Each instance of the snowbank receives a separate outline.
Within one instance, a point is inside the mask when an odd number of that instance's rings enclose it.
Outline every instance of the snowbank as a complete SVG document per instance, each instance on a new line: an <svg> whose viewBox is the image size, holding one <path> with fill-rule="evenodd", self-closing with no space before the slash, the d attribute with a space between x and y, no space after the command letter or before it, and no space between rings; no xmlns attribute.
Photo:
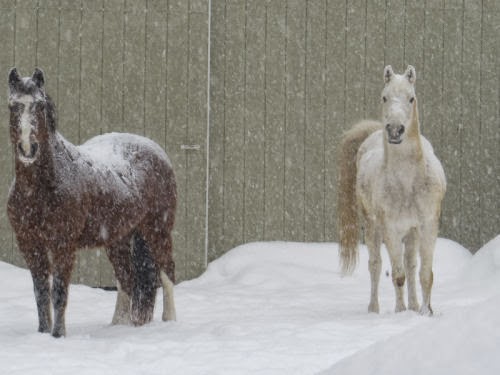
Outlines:
<svg viewBox="0 0 500 375"><path fill-rule="evenodd" d="M472 257L467 250L452 241L439 239L435 255L435 286L433 292L434 318L423 317L413 312L394 314L394 294L391 281L384 273L390 269L384 252L380 297L381 314L368 314L369 283L366 249L360 251L360 264L352 277L339 277L337 244L255 243L238 247L212 263L201 277L175 286L178 322L161 323L161 303L157 304L154 322L143 327L110 326L116 294L79 285L71 285L66 321L68 336L59 340L37 333L36 309L29 272L0 262L0 352L1 374L160 374L315 374L323 371L327 374L463 374L467 373L496 374L500 369L500 263L500 235Z"/></svg>

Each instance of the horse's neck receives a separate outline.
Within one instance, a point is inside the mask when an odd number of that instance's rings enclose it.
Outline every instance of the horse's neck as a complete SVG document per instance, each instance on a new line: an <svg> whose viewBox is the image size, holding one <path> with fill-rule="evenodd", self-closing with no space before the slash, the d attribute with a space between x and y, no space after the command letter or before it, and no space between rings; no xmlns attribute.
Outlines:
<svg viewBox="0 0 500 375"><path fill-rule="evenodd" d="M384 141L384 162L386 168L392 170L406 168L414 168L421 171L424 166L423 151L420 133L418 130L411 132L402 144L398 145L391 145Z"/></svg>

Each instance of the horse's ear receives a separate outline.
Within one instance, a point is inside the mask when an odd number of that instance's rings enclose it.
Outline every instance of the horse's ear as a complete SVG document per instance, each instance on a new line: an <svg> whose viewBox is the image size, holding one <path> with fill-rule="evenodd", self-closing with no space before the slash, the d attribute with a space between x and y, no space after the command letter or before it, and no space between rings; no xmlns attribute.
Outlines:
<svg viewBox="0 0 500 375"><path fill-rule="evenodd" d="M387 65L384 69L384 80L386 84L390 81L394 73L391 65Z"/></svg>
<svg viewBox="0 0 500 375"><path fill-rule="evenodd" d="M413 84L415 83L416 79L416 73L415 69L412 65L408 65L405 75L410 83Z"/></svg>
<svg viewBox="0 0 500 375"><path fill-rule="evenodd" d="M42 70L36 67L32 76L32 79L37 86L38 88L42 88L44 84L44 74Z"/></svg>
<svg viewBox="0 0 500 375"><path fill-rule="evenodd" d="M15 68L11 68L10 73L9 71L8 81L10 92L12 92L16 91L18 83L22 80L21 79L16 68L14 67Z"/></svg>

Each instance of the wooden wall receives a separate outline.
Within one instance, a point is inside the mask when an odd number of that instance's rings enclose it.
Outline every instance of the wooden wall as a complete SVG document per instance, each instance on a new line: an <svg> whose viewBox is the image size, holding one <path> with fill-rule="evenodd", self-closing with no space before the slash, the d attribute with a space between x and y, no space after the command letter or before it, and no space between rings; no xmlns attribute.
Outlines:
<svg viewBox="0 0 500 375"><path fill-rule="evenodd" d="M94 135L110 131L126 131L146 135L164 147L174 163L179 187L179 203L174 241L178 280L195 277L204 270L206 258L211 261L235 246L246 242L266 240L308 241L335 241L336 152L341 134L360 118L378 118L383 66L390 64L400 72L410 63L417 69L417 89L423 133L429 138L443 164L448 180L440 236L451 238L473 251L500 232L500 70L500 2L493 0L211 0L0 0L0 74L5 74L5 89L0 91L0 117L5 125L0 140L0 203L4 208L13 173L11 148L7 131L6 78L9 68L16 65L23 75L30 75L36 65L46 72L47 90L58 104L61 133L73 143L81 143ZM73 281L98 286L114 285L112 271L102 250L81 251ZM0 210L0 259L22 265L4 210ZM207 99L210 99L210 118L207 122ZM208 196L208 227L204 224ZM207 156L209 184L206 192Z"/></svg>

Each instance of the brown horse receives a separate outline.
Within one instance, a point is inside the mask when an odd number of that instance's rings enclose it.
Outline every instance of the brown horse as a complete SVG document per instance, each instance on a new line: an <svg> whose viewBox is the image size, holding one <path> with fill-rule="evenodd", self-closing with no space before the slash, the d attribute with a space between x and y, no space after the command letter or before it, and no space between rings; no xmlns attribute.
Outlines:
<svg viewBox="0 0 500 375"><path fill-rule="evenodd" d="M171 233L174 222L176 203L176 185L171 163L162 148L149 139L132 134L114 133L98 136L79 146L72 145L57 131L55 105L44 89L44 74L37 68L31 77L21 78L14 67L9 74L10 137L15 155L15 179L10 190L8 202L8 215L20 249L31 272L38 312L40 332L51 332L55 338L66 334L64 317L68 294L68 287L77 249L88 247L105 247L118 281L118 295L113 323L131 322L138 326L152 320L157 286L163 285L164 300L163 320L175 319L173 296L174 268ZM52 329L51 300L54 308L54 325Z"/></svg>

